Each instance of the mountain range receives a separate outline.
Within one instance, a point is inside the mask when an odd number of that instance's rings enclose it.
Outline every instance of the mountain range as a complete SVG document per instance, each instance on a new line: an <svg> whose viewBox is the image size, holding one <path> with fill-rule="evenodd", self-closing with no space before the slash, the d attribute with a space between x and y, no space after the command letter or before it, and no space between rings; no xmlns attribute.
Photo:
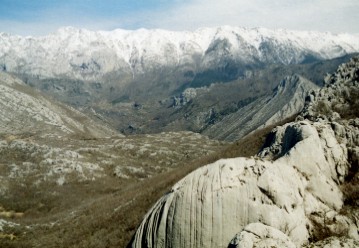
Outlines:
<svg viewBox="0 0 359 248"><path fill-rule="evenodd" d="M120 30L108 31L92 31L69 27L63 28L52 34L40 37L23 37L0 33L0 68L19 77L27 84L42 91L58 100L90 115L95 113L105 119L115 128L124 134L147 133L157 133L163 131L180 131L185 130L204 133L210 137L233 141L254 130L266 121L262 117L259 123L242 128L246 120L237 118L243 116L239 110L245 106L261 106L270 99L281 82L295 75L308 80L320 86L326 73L330 73L351 54L359 51L358 35L282 30L270 30L262 28L247 28L223 26L216 28L205 28L190 32L181 32L142 29L133 31ZM232 131L240 129L246 130L237 135L226 135L226 130L221 129L225 126L231 126ZM285 118L299 110L294 108L292 112L280 116ZM294 96L286 94L286 101L281 97L283 104ZM279 112L281 105L273 104L278 109L270 113ZM286 87L297 87L289 83ZM240 123L234 127L233 122Z"/></svg>
<svg viewBox="0 0 359 248"><path fill-rule="evenodd" d="M299 247L303 246L336 247L339 241L351 247L358 247L358 128L358 41L358 35L232 27L225 26L217 28L206 28L191 32L176 32L161 30L136 30L92 31L68 27L43 37L23 37L0 33L0 247L124 247L135 232L129 246L138 247L158 246L195 247L257 247Z"/></svg>
<svg viewBox="0 0 359 248"><path fill-rule="evenodd" d="M247 69L258 67L268 64L296 64L316 60L330 59L359 51L358 35L282 30L270 30L262 28L245 28L224 26L217 28L205 28L190 32L179 32L160 30L150 30L142 29L133 31L117 30L106 32L101 30L97 32L69 27L63 28L52 34L40 37L25 37L15 36L3 33L0 34L0 62L2 69L10 72L23 73L43 77L77 79L91 81L106 81L105 76L110 76L114 73L123 77L135 78L147 72L161 70L167 67L175 67L189 77L202 73L207 70L221 69L229 80L236 76L245 76ZM235 65L244 65L237 69Z"/></svg>

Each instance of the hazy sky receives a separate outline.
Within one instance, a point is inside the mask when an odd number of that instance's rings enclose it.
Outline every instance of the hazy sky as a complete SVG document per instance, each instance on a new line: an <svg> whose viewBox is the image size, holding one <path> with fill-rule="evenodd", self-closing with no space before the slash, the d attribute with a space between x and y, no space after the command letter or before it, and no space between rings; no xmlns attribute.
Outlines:
<svg viewBox="0 0 359 248"><path fill-rule="evenodd" d="M159 28L173 30L194 30L201 27L209 27L225 25L251 27L281 28L299 30L312 30L321 31L359 33L359 0L96 0L0 0L0 32L5 32L23 35L43 35L55 31L62 26L71 26L96 30L110 30L118 28L128 29L149 28Z"/></svg>

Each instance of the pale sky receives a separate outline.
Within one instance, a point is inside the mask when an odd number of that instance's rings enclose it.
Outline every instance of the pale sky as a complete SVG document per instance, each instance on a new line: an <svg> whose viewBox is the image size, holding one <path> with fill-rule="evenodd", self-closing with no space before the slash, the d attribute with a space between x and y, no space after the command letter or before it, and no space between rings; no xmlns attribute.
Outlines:
<svg viewBox="0 0 359 248"><path fill-rule="evenodd" d="M359 33L359 0L230 0L92 0L0 0L0 31L14 34L39 36L54 32L62 26L71 26L93 30L133 29L144 28L150 29L155 28L174 30L193 30L203 27L213 27L225 25L248 27L263 27L273 29L279 28L297 30L308 30L338 33Z"/></svg>

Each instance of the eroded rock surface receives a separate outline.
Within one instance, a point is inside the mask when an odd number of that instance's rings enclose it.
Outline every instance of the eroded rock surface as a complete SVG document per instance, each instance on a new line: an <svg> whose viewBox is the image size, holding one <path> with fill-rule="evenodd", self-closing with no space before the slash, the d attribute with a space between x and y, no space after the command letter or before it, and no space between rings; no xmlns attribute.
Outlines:
<svg viewBox="0 0 359 248"><path fill-rule="evenodd" d="M355 58L349 63L340 67L337 74L327 81L327 86L307 99L306 107L297 121L275 128L258 156L250 158L223 159L194 171L176 184L168 194L162 197L148 213L133 238L132 247L287 247L309 245L310 240L320 239L318 232L325 229L330 235L348 237L354 245L359 238L357 222L340 212L343 206L343 194L340 187L357 158L359 130L357 123L359 118L341 118L336 109L347 109L357 101L351 101L349 96L344 101L334 89L344 93L346 88L358 85L357 77L359 64L359 58ZM325 106L326 115L320 112L321 106ZM337 241L328 241L333 248ZM341 102L340 108L334 102ZM323 105L323 99L329 100ZM331 91L330 102L328 95Z"/></svg>
<svg viewBox="0 0 359 248"><path fill-rule="evenodd" d="M290 240L287 235L276 229L272 227L265 225L261 223L253 223L246 226L241 233L237 234L234 239L230 243L229 248L240 248L238 247L247 248L256 247L260 248L275 247L280 247L295 248L295 246Z"/></svg>

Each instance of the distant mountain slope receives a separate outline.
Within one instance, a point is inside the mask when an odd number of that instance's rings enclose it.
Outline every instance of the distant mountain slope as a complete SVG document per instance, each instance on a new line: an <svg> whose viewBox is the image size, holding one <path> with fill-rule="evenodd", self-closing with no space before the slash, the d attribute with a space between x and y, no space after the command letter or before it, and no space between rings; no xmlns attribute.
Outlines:
<svg viewBox="0 0 359 248"><path fill-rule="evenodd" d="M275 65L269 66L265 69L255 71L245 79L240 79L225 83L217 83L198 88L188 88L166 100L161 99L161 104L156 103L148 105L145 100L137 102L141 104L141 110L132 111L133 115L125 115L133 118L130 123L142 123L142 125L133 125L139 131L156 132L156 130L189 130L205 134L210 137L232 141L239 139L245 135L263 125L267 125L282 118L298 113L303 106L306 94L312 89L322 86L325 75L329 72L334 72L338 65L349 60L350 56L302 65L293 65L283 66ZM138 119L142 117L151 112L151 121L145 122ZM116 104L123 112L127 107L123 104Z"/></svg>
<svg viewBox="0 0 359 248"><path fill-rule="evenodd" d="M0 73L0 126L0 133L5 134L12 134L35 133L48 136L67 135L85 135L89 137L101 137L115 134L116 132L99 120L93 120L82 113L72 108L50 99L26 85L20 80L12 76L5 73Z"/></svg>
<svg viewBox="0 0 359 248"><path fill-rule="evenodd" d="M261 28L250 29L224 26L226 27L201 29L193 32L174 32L162 30L138 30L134 31L116 30L110 32L81 30L73 28L64 28L55 33L41 37L21 37L0 33L0 70L6 71L21 78L25 83L50 95L60 101L91 114L93 111L110 120L113 126L125 134L144 133L156 133L164 131L187 131L203 132L212 137L231 140L241 137L267 119L264 114L255 125L247 119L249 126L242 127L247 122L238 118L252 115L250 111L242 114L246 106L257 105L252 111L253 114L271 98L273 90L283 78L297 74L319 85L326 72L332 72L344 58L328 60L359 51L358 36L354 35L280 30L269 30ZM242 122L241 133L229 134L229 130L221 130L225 126L234 132L238 130ZM274 109L279 110L277 106L267 113L275 114Z"/></svg>
<svg viewBox="0 0 359 248"><path fill-rule="evenodd" d="M304 78L297 75L288 76L282 80L278 86L273 90L273 94L270 96L261 97L240 109L234 113L226 116L226 117L205 129L203 133L213 138L234 141L238 140L250 132L255 130L261 126L266 126L277 122L283 120L300 112L304 106L305 98L310 91L313 90L318 89L318 86Z"/></svg>
<svg viewBox="0 0 359 248"><path fill-rule="evenodd" d="M72 79L103 81L105 75L119 75L125 78L132 78L147 72L170 67L180 68L189 77L197 74L197 83L201 83L201 72L208 70L215 71L219 69L230 79L244 74L247 68L256 67L267 63L294 64L317 60L328 59L359 51L358 35L281 30L270 30L262 28L247 29L247 28L223 26L218 28L205 28L190 32L178 32L162 30L148 30L142 29L133 31L117 30L108 32L102 31L97 32L69 27L61 29L57 32L43 37L26 37L14 36L3 33L0 34L0 64L3 70L52 78L61 78L66 77Z"/></svg>

